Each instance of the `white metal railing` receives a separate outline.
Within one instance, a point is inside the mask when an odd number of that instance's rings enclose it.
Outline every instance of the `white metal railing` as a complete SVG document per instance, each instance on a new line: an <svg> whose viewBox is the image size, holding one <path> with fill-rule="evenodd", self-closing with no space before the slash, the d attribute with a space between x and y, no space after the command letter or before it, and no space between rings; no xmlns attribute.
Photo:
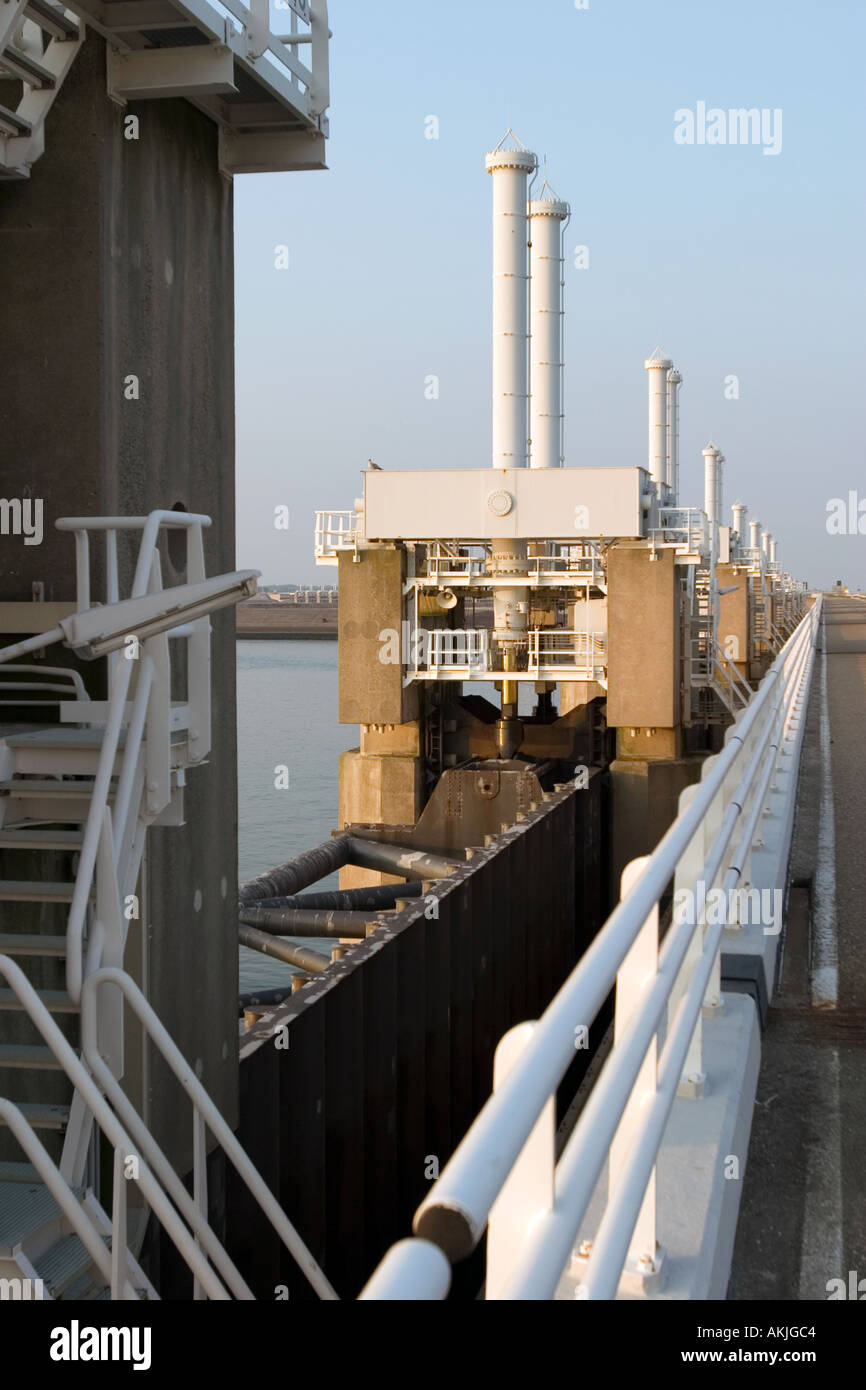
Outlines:
<svg viewBox="0 0 866 1390"><path fill-rule="evenodd" d="M439 629L423 630L418 635L427 638L429 650L426 656L426 664L432 672L440 672L444 669L457 669L482 674L488 672L490 663L489 634L488 629ZM425 662L425 655L419 651L420 662Z"/></svg>
<svg viewBox="0 0 866 1390"><path fill-rule="evenodd" d="M32 708L53 707L71 699L86 700L86 691L80 674L71 668L17 663L0 666L0 706L28 706Z"/></svg>
<svg viewBox="0 0 866 1390"><path fill-rule="evenodd" d="M138 1300L138 1287L147 1283L126 1244L128 1188L133 1180L195 1278L196 1297L254 1299L253 1294L207 1221L206 1134L209 1129L317 1293L324 1299L337 1299L334 1290L134 981L120 969L106 968L87 977L82 996L82 1062L71 1046L17 963L7 956L0 956L0 978L4 978L114 1150L111 1224L92 1193L84 1202L38 1140L21 1111L10 1101L0 1099L0 1112L107 1282L114 1300ZM192 1102L194 1131L194 1190L191 1196L107 1066L98 1039L98 990L105 985L120 990ZM107 1224L111 1236L110 1251L102 1237Z"/></svg>
<svg viewBox="0 0 866 1390"><path fill-rule="evenodd" d="M348 509L343 511L317 511L315 517L314 552L317 564L337 564L339 551L356 551L359 537L359 515L355 512Z"/></svg>
<svg viewBox="0 0 866 1390"><path fill-rule="evenodd" d="M675 544L683 547L690 553L705 554L709 551L710 539L709 526L705 512L698 508L684 508L662 507L659 512L659 526L651 530L651 540L653 544Z"/></svg>
<svg viewBox="0 0 866 1390"><path fill-rule="evenodd" d="M605 639L603 633L568 631L548 628L531 630L529 634L528 659L528 672L535 676L541 671L555 671L562 669L581 672L588 679L593 680L604 672L605 652Z"/></svg>
<svg viewBox="0 0 866 1390"><path fill-rule="evenodd" d="M121 905L136 886L148 828L169 805L187 767L203 762L211 746L210 675L210 612L255 591L256 572L241 572L206 580L202 532L210 517L175 511L155 511L146 517L66 518L57 521L58 530L74 533L76 548L76 612L51 631L0 650L0 664L61 641L89 657L107 655L110 697L94 722L105 722L93 782L81 785L88 806L66 931L66 984L71 1001L80 1002L83 978L103 965L122 966L128 921ZM61 1169L77 1185L85 1169L91 1122L80 1097L73 1100ZM158 540L172 530L185 532L186 584L163 590ZM99 1044L118 1076L123 1068L123 1015L106 1003ZM119 599L118 534L142 532L129 599ZM91 602L90 537L100 532L105 538L106 603L98 606ZM172 666L169 637L186 643L187 700L182 708L171 708ZM76 700L71 707L75 719L88 723L92 712L88 700ZM181 742L172 739L172 731L186 734Z"/></svg>
<svg viewBox="0 0 866 1390"><path fill-rule="evenodd" d="M785 770L788 799L794 795L821 604L819 600L799 626L728 733L723 751L705 762L701 781L681 794L679 815L651 856L626 869L621 902L537 1024L519 1025L500 1043L493 1093L416 1214L414 1248L387 1257L361 1298L399 1298L398 1280L413 1281L417 1298L443 1298L441 1267L430 1260L430 1241L454 1259L469 1255L488 1227L488 1298L551 1299L555 1293L607 1159L611 1176L604 1214L593 1243L580 1291L589 1299L614 1298L627 1260L652 1271L656 1257L654 1171L668 1116L680 1086L702 1095L702 1006L719 1002L722 922L707 922L705 909L675 917L659 949L658 905L672 879L676 891L721 888L727 895L751 883L757 826L766 839L771 790ZM589 1028L615 983L619 997L613 1047L558 1160L554 1161L554 1099L559 1084L574 1057L577 1031ZM776 869L783 874L791 823L787 812L778 816Z"/></svg>

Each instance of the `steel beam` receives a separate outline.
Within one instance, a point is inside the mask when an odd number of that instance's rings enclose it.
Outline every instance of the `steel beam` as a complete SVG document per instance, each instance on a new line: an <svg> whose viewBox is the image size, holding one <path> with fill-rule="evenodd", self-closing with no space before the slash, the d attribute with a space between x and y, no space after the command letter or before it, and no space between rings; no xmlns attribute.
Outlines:
<svg viewBox="0 0 866 1390"><path fill-rule="evenodd" d="M109 48L107 52L107 81L109 96L119 101L235 93L233 56L229 48L219 45L202 46L141 50L119 53Z"/></svg>
<svg viewBox="0 0 866 1390"><path fill-rule="evenodd" d="M306 170L321 170L327 168L325 136L318 132L283 132L261 131L253 133L242 133L220 128L220 168L227 175L257 172L282 172Z"/></svg>

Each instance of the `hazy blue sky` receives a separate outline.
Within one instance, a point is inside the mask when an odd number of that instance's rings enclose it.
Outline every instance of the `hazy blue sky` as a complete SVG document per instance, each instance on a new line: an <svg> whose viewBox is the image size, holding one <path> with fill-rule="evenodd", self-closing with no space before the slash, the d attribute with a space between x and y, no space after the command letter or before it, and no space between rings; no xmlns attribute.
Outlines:
<svg viewBox="0 0 866 1390"><path fill-rule="evenodd" d="M594 0L582 11L569 0L473 0L451 5L419 0L331 0L332 98L328 172L236 178L238 564L258 567L268 582L335 582L335 571L315 568L312 555L313 510L352 507L368 456L385 467L486 466L490 449L490 185L483 159L509 126L547 161L550 182L574 208L566 248L589 247L589 269L566 271L566 449L568 466L644 466L647 454L645 357L660 344L681 372L681 502L702 504L702 448L711 438L726 453L725 506L740 496L777 537L784 566L814 584L866 585L866 535L828 536L827 501L855 490L865 504L866 116L863 75L865 0ZM754 146L675 144L674 111L704 101L708 107L781 109L782 149L775 157ZM291 531L274 530L274 507L291 508ZM424 400L426 375L440 377L440 400ZM289 246L290 269L275 270L274 247ZM739 400L725 400L725 377L739 377ZM439 117L440 139L425 139L425 119Z"/></svg>

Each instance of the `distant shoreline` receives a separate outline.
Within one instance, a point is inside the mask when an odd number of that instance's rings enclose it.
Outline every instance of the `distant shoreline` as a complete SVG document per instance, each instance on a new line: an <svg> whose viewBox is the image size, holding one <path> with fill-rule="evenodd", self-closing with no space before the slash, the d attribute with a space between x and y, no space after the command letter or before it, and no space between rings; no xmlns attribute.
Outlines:
<svg viewBox="0 0 866 1390"><path fill-rule="evenodd" d="M336 640L338 635L338 605L334 603L314 604L270 603L253 600L239 604L236 613L236 639L269 640Z"/></svg>

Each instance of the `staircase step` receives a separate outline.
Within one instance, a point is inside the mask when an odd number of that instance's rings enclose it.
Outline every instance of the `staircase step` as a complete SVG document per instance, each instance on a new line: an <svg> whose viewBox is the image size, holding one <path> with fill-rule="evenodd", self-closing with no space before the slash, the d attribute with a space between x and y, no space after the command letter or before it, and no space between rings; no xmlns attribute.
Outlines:
<svg viewBox="0 0 866 1390"><path fill-rule="evenodd" d="M51 751L60 750L99 751L103 745L105 731L101 728L82 728L62 726L32 729L7 735L3 742L11 748L27 750L31 749ZM119 734L118 747L124 748L126 740L126 730L122 729Z"/></svg>
<svg viewBox="0 0 866 1390"><path fill-rule="evenodd" d="M37 990L39 997L49 1012L74 1014L79 1012L79 1006L73 1002L65 991ZM0 1010L22 1011L23 1007L12 989L0 989Z"/></svg>
<svg viewBox="0 0 866 1390"><path fill-rule="evenodd" d="M32 1262L38 1276L43 1279L46 1290L55 1299L63 1297L65 1291L87 1274L92 1265L92 1257L77 1235L71 1234L57 1241L50 1249Z"/></svg>
<svg viewBox="0 0 866 1390"><path fill-rule="evenodd" d="M17 1182L40 1184L41 1180L35 1167L27 1162L18 1162L2 1161L0 1165L0 1183Z"/></svg>
<svg viewBox="0 0 866 1390"><path fill-rule="evenodd" d="M93 778L63 779L15 778L17 779L0 781L0 792L23 797L42 796L46 795L88 797L93 788Z"/></svg>
<svg viewBox="0 0 866 1390"><path fill-rule="evenodd" d="M24 12L27 16L42 27L48 33L61 40L77 38L79 34L79 27L67 17L62 8L48 0L28 0Z"/></svg>
<svg viewBox="0 0 866 1390"><path fill-rule="evenodd" d="M29 122L21 118L14 112L4 106L0 105L0 130L5 130L15 136L25 136L32 134L32 127Z"/></svg>
<svg viewBox="0 0 866 1390"><path fill-rule="evenodd" d="M24 82L34 90L53 90L56 86L56 79L53 73L35 60L31 56L12 47L8 47L0 53L0 67Z"/></svg>
<svg viewBox="0 0 866 1390"><path fill-rule="evenodd" d="M71 882L52 882L0 880L0 902L72 902L75 884Z"/></svg>
<svg viewBox="0 0 866 1390"><path fill-rule="evenodd" d="M53 1105L15 1101L16 1106L33 1129L45 1129L64 1130L68 1122L70 1110L69 1106ZM0 1126L5 1123L0 1117Z"/></svg>
<svg viewBox="0 0 866 1390"><path fill-rule="evenodd" d="M77 851L83 843L83 831L77 830L64 831L34 828L32 829L0 830L0 849L12 849L62 850Z"/></svg>
<svg viewBox="0 0 866 1390"><path fill-rule="evenodd" d="M65 957L67 953L67 941L64 935L15 934L0 934L0 955Z"/></svg>
<svg viewBox="0 0 866 1390"><path fill-rule="evenodd" d="M48 1189L40 1180L33 1182L10 1181L6 1182L0 1181L0 1259L12 1259L16 1249L27 1237L57 1216L58 1208Z"/></svg>
<svg viewBox="0 0 866 1390"><path fill-rule="evenodd" d="M2 1044L0 1048L0 1068L19 1068L49 1070L62 1070L60 1064L48 1047L31 1045L15 1044Z"/></svg>

